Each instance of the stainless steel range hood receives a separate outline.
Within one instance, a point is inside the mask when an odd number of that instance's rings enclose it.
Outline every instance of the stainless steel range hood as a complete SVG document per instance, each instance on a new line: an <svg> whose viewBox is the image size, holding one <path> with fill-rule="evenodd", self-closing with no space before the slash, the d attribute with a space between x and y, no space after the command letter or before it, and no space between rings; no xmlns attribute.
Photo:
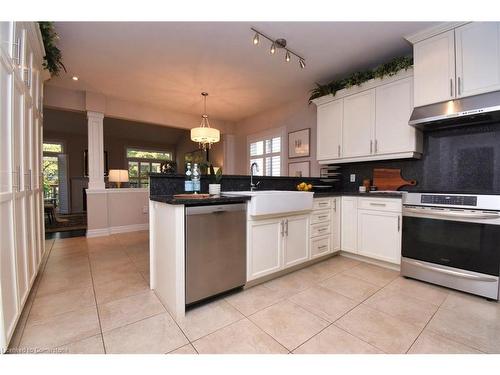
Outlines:
<svg viewBox="0 0 500 375"><path fill-rule="evenodd" d="M449 127L489 123L497 121L500 122L500 91L496 91L490 93L482 94L419 107L414 108L409 121L409 125L426 130L434 130Z"/></svg>

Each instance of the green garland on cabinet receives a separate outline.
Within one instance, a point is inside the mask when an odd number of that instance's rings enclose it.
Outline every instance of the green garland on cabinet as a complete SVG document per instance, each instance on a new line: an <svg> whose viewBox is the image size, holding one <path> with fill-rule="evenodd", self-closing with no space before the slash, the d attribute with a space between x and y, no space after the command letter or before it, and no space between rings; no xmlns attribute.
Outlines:
<svg viewBox="0 0 500 375"><path fill-rule="evenodd" d="M382 78L385 76L392 76L396 74L401 70L406 70L413 65L413 57L396 57L390 61L370 70L357 72L353 73L344 79L332 81L324 85L316 83L317 87L310 91L311 95L309 99L309 104L314 99L330 94L335 96L336 92L340 90L354 86L358 86L371 79L378 78Z"/></svg>
<svg viewBox="0 0 500 375"><path fill-rule="evenodd" d="M59 37L55 30L54 22L48 22L44 21L42 22L38 22L40 28L46 55L45 53L43 64L44 68L48 70L53 76L58 76L62 68L66 73L66 69L62 61L62 55L60 50L56 44L59 39Z"/></svg>

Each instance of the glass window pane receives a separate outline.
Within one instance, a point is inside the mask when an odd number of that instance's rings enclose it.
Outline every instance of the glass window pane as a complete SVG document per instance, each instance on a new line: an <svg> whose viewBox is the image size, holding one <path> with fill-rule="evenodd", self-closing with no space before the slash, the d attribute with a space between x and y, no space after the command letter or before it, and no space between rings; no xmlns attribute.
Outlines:
<svg viewBox="0 0 500 375"><path fill-rule="evenodd" d="M262 155L264 152L264 142L262 141L258 141L250 144L250 156L255 156Z"/></svg>
<svg viewBox="0 0 500 375"><path fill-rule="evenodd" d="M127 148L127 157L130 158L146 159L155 160L170 160L172 159L172 155L170 152L166 151L147 150L133 149L129 148L128 150Z"/></svg>
<svg viewBox="0 0 500 375"><path fill-rule="evenodd" d="M132 188L137 188L139 187L139 183L137 179L129 179L129 186Z"/></svg>
<svg viewBox="0 0 500 375"><path fill-rule="evenodd" d="M149 172L150 172L150 165L149 163L145 163L141 162L140 165L140 176L143 177L147 177Z"/></svg>
<svg viewBox="0 0 500 375"><path fill-rule="evenodd" d="M129 167L129 178L139 177L138 176L138 162L130 162L128 163Z"/></svg>
<svg viewBox="0 0 500 375"><path fill-rule="evenodd" d="M46 152L51 152L62 153L63 151L62 144L58 143L43 143L43 151Z"/></svg>
<svg viewBox="0 0 500 375"><path fill-rule="evenodd" d="M276 153L281 152L281 137L276 137L272 139L272 153Z"/></svg>
<svg viewBox="0 0 500 375"><path fill-rule="evenodd" d="M280 156L275 156L271 157L267 157L265 161L266 165L266 175L269 176L280 176L280 169L281 165L280 164L281 160Z"/></svg>
<svg viewBox="0 0 500 375"><path fill-rule="evenodd" d="M254 170L254 175L261 176L263 175L264 169L264 162L263 158L256 158L250 160L250 167L254 162L257 163L258 167L258 170Z"/></svg>
<svg viewBox="0 0 500 375"><path fill-rule="evenodd" d="M151 172L156 173L160 173L161 169L161 163L153 163L155 162L151 163Z"/></svg>
<svg viewBox="0 0 500 375"><path fill-rule="evenodd" d="M149 179L141 179L140 182L141 180L140 184L142 188L147 187L148 187L149 183Z"/></svg>

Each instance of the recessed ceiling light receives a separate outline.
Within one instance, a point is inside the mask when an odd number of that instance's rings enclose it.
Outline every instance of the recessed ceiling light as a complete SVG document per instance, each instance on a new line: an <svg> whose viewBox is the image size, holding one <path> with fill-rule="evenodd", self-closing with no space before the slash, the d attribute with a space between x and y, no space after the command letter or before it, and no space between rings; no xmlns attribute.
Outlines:
<svg viewBox="0 0 500 375"><path fill-rule="evenodd" d="M77 81L79 80L78 76L72 76L72 80Z"/></svg>

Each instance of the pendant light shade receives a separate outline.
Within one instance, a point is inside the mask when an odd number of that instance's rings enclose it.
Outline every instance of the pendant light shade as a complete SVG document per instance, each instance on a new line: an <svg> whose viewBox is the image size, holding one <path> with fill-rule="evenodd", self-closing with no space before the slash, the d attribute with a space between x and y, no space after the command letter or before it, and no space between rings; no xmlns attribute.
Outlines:
<svg viewBox="0 0 500 375"><path fill-rule="evenodd" d="M253 44L255 45L259 44L259 35L260 34L256 33L253 39Z"/></svg>
<svg viewBox="0 0 500 375"><path fill-rule="evenodd" d="M200 95L202 95L204 99L204 115L203 113L200 126L195 128L191 129L190 136L192 141L199 143L200 148L205 150L211 148L212 143L216 143L220 141L220 131L217 129L211 128L209 123L208 116L206 113L206 98L208 95L208 93L204 92Z"/></svg>

